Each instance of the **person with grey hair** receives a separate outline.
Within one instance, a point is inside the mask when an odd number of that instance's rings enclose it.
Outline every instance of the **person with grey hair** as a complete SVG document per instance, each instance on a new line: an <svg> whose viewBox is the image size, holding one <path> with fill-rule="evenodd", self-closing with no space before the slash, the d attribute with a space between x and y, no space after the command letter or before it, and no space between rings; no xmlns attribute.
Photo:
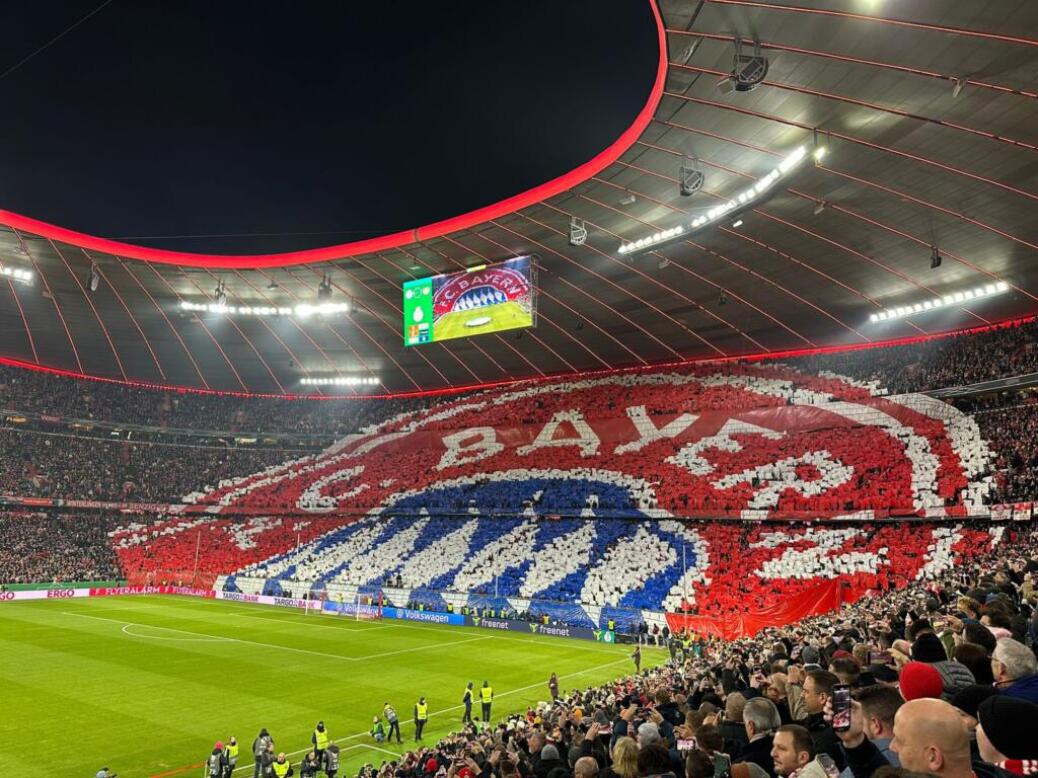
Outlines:
<svg viewBox="0 0 1038 778"><path fill-rule="evenodd" d="M645 722L638 727L637 734L637 742L640 749L653 744L660 743L661 737L658 726L654 723L650 722Z"/></svg>
<svg viewBox="0 0 1038 778"><path fill-rule="evenodd" d="M735 763L750 762L762 768L771 778L775 778L774 761L771 755L774 733L782 724L778 709L772 701L763 697L756 697L746 702L742 712L742 718L748 742L737 759L733 759Z"/></svg>
<svg viewBox="0 0 1038 778"><path fill-rule="evenodd" d="M996 686L1007 696L1026 700L1038 705L1038 660L1032 650L1022 643L1012 638L1002 638L997 641L992 657L991 664Z"/></svg>
<svg viewBox="0 0 1038 778"><path fill-rule="evenodd" d="M577 760L573 768L574 778L597 778L599 771L599 767L597 762L593 757L585 756Z"/></svg>

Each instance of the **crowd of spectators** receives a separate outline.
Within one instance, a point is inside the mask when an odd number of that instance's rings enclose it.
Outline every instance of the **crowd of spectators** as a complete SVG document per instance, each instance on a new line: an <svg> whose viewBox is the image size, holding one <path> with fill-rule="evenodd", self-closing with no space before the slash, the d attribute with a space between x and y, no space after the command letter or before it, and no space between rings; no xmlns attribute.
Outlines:
<svg viewBox="0 0 1038 778"><path fill-rule="evenodd" d="M0 365L0 409L44 414L70 419L81 419L181 429L330 435L341 436L401 413L420 410L441 399L436 397L356 400L351 399L305 401L271 398L161 391L96 381L76 379L43 372Z"/></svg>
<svg viewBox="0 0 1038 778"><path fill-rule="evenodd" d="M116 440L104 429L78 435L65 424L57 432L0 430L0 459L5 465L0 478L0 491L28 496L150 501L172 501L229 477L248 474L299 455L299 447L285 453L276 442L266 449L226 450L209 438L195 446L187 438ZM71 378L0 365L0 410L43 415L55 420L82 419L153 426L158 429L183 429L323 436L323 442L406 412L416 411L453 398L432 397L385 400L288 400L166 392ZM961 384L1038 371L1037 322L1031 322L978 333L905 345L790 359L789 364L826 382L829 372L864 381L875 381L895 394ZM1038 428L1033 404L1004 396L972 401L977 419L998 458L995 486L985 499L988 504L1026 501L1038 497L1038 477L1033 474ZM780 403L782 398L743 392L736 387L703 384L696 399L710 408L715 403ZM791 510L843 511L854 502L835 492L780 507ZM539 394L515 402L516 424L543 420L550 410ZM606 394L599 408L591 391L573 396L588 418L622 413ZM698 509L693 495L684 495L674 508L686 511ZM647 413L678 413L682 408L648 407ZM939 497L947 501L954 485L942 484ZM453 413L428 426L456 424ZM725 505L701 505L703 510L724 510ZM843 491L861 490L855 482L848 482ZM740 375L752 390L752 375ZM736 365L730 369L745 372L748 368ZM839 447L839 437L829 445Z"/></svg>
<svg viewBox="0 0 1038 778"><path fill-rule="evenodd" d="M894 394L909 393L965 385L1038 371L1038 319L1021 324L968 334L903 345L793 358L784 361L799 369L811 372L827 371L866 381L876 381Z"/></svg>
<svg viewBox="0 0 1038 778"><path fill-rule="evenodd" d="M988 441L996 456L994 485L987 501L991 504L1003 504L1036 500L1038 494L1038 398L1033 391L1017 392L1013 391L960 401L956 403L964 410L972 411L983 438Z"/></svg>
<svg viewBox="0 0 1038 778"><path fill-rule="evenodd" d="M215 484L221 479L250 474L291 457L283 451L271 449L220 448L109 440L71 435L48 434L0 428L0 454L4 463L0 470L0 493L45 498L67 498L113 502L177 503L181 497L205 484Z"/></svg>
<svg viewBox="0 0 1038 778"><path fill-rule="evenodd" d="M36 371L0 365L0 409L34 412L63 417L188 429L306 433L343 435L402 413L420 411L444 400L443 396L361 400L324 400L306 401L162 391L73 378ZM912 344L801 357L785 360L799 369L814 373L827 371L867 381L874 380L894 393L923 391L1038 371L1038 320L1022 324Z"/></svg>
<svg viewBox="0 0 1038 778"><path fill-rule="evenodd" d="M107 534L119 524L119 518L95 515L38 513L34 512L0 512L0 582L7 584L104 580L115 580L121 578L119 562Z"/></svg>
<svg viewBox="0 0 1038 778"><path fill-rule="evenodd" d="M360 767L357 778L776 778L870 778L1001 778L1038 773L1038 663L1034 651L1038 634L1036 579L1038 575L1038 533L1022 531L1014 539L1012 553L997 553L913 586L848 605L835 612L736 641L705 640L697 650L676 653L668 664L627 675L602 686L559 690L569 679L545 672L545 701L492 725L469 724L432 744L407 750L399 757ZM848 686L851 698L846 707L834 713L836 690ZM385 729L372 727L374 737Z"/></svg>

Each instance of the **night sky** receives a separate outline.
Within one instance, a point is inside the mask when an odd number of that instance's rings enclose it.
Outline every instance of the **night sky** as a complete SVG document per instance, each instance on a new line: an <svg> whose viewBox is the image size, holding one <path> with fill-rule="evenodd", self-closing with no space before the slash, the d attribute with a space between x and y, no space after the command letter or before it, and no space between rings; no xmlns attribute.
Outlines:
<svg viewBox="0 0 1038 778"><path fill-rule="evenodd" d="M268 2L112 0L97 13L0 80L0 207L77 230L150 246L217 253L258 253L328 245L415 227L500 200L566 172L605 148L629 125L648 97L658 56L651 10L646 0L434 1L416 2ZM99 7L101 0L0 4L0 74ZM276 233L268 237L179 239L154 236L242 234Z"/></svg>

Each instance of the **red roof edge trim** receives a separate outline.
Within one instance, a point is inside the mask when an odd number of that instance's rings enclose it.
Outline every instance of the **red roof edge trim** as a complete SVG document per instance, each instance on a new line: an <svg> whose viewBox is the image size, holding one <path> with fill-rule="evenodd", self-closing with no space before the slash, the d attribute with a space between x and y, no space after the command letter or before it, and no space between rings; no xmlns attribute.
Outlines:
<svg viewBox="0 0 1038 778"><path fill-rule="evenodd" d="M659 52L656 79L645 104L630 126L608 147L583 164L543 184L490 205L428 225L379 237L321 248L274 254L246 255L220 255L183 252L139 246L85 234L5 210L0 210L0 223L22 231L89 250L147 262L217 269L269 268L318 263L384 251L466 229L503 216L561 193L601 172L629 149L649 124L663 93L667 74L668 53L665 27L656 0L648 0L656 24Z"/></svg>

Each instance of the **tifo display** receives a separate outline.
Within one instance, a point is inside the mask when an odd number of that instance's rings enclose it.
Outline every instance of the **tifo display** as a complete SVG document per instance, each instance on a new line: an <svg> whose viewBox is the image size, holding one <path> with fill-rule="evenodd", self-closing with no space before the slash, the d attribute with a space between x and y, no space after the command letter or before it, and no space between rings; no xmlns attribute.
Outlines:
<svg viewBox="0 0 1038 778"><path fill-rule="evenodd" d="M499 264L475 266L464 271L405 282L403 288L404 344L410 346L535 326L535 287L532 263L530 257L519 257Z"/></svg>

